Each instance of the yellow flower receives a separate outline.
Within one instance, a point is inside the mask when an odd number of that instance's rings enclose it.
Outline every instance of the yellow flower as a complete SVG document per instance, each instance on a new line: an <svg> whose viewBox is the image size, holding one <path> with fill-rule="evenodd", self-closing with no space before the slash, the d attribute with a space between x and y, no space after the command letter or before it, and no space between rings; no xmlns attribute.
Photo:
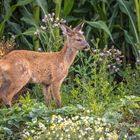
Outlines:
<svg viewBox="0 0 140 140"><path fill-rule="evenodd" d="M105 140L105 138L103 136L98 139L100 140Z"/></svg>
<svg viewBox="0 0 140 140"><path fill-rule="evenodd" d="M50 128L52 131L55 127L55 125L51 125Z"/></svg>

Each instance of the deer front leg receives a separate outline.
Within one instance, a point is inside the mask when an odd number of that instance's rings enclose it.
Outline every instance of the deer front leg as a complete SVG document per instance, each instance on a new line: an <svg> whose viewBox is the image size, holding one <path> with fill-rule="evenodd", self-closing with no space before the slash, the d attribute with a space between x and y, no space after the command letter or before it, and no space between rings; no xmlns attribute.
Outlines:
<svg viewBox="0 0 140 140"><path fill-rule="evenodd" d="M52 85L52 94L56 104L57 108L60 108L61 106L61 101L60 90L61 82L53 82Z"/></svg>
<svg viewBox="0 0 140 140"><path fill-rule="evenodd" d="M50 85L43 85L43 91L46 103L47 103L48 109L50 107L51 99L50 89Z"/></svg>

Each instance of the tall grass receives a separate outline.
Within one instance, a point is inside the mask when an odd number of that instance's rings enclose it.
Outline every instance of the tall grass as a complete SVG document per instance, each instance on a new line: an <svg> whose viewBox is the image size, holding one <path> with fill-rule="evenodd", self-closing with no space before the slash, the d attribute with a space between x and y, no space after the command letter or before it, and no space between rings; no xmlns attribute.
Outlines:
<svg viewBox="0 0 140 140"><path fill-rule="evenodd" d="M138 41L139 45L139 50L140 48L140 0L134 0L135 4L135 8L137 20L138 33L139 39L139 43Z"/></svg>

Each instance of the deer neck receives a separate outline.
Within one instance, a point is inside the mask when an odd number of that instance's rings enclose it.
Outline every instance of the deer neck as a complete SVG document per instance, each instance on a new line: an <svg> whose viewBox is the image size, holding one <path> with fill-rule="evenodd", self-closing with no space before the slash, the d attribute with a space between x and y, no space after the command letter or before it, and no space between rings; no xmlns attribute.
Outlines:
<svg viewBox="0 0 140 140"><path fill-rule="evenodd" d="M64 48L59 52L61 53L61 57L65 65L66 64L68 67L69 69L70 66L73 62L78 52L79 51L71 46L68 46L70 45L66 42L65 41Z"/></svg>

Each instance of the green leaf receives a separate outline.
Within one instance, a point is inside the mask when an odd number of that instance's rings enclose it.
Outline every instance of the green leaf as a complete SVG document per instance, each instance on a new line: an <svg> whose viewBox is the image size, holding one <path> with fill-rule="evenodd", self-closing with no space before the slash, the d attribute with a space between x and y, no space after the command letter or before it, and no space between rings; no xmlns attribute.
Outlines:
<svg viewBox="0 0 140 140"><path fill-rule="evenodd" d="M47 1L45 0L36 0L37 5L41 8L44 14L48 13L47 12Z"/></svg>
<svg viewBox="0 0 140 140"><path fill-rule="evenodd" d="M35 26L36 26L35 22L33 18L32 19L28 17L24 17L20 19L30 25Z"/></svg>
<svg viewBox="0 0 140 140"><path fill-rule="evenodd" d="M138 127L134 127L136 128L130 128L136 135L140 136L140 128Z"/></svg>
<svg viewBox="0 0 140 140"><path fill-rule="evenodd" d="M68 16L65 18L67 22L77 21L81 19L80 18L72 16Z"/></svg>
<svg viewBox="0 0 140 140"><path fill-rule="evenodd" d="M9 20L12 15L12 13L16 10L17 6L15 5L13 5L10 7L9 3L5 3L6 14L4 15L4 19L3 20L0 24L0 37L2 37L5 27L5 23Z"/></svg>
<svg viewBox="0 0 140 140"><path fill-rule="evenodd" d="M98 20L100 21L87 21L88 24L93 27L99 29L104 30L110 37L113 42L113 39L110 31L108 27L104 21Z"/></svg>
<svg viewBox="0 0 140 140"><path fill-rule="evenodd" d="M32 2L34 0L18 0L17 4L15 5L20 6L26 5Z"/></svg>
<svg viewBox="0 0 140 140"><path fill-rule="evenodd" d="M5 21L3 21L0 25L0 37L4 36L3 35L3 34L5 27Z"/></svg>
<svg viewBox="0 0 140 140"><path fill-rule="evenodd" d="M134 38L127 32L129 31L124 30L124 34L125 36L126 42L132 45L134 45Z"/></svg>
<svg viewBox="0 0 140 140"><path fill-rule="evenodd" d="M12 27L11 28L11 31L15 34L16 34L17 37L18 35L19 34L21 33L21 26L20 28L19 24L15 23L16 22L7 21L8 26Z"/></svg>
<svg viewBox="0 0 140 140"><path fill-rule="evenodd" d="M66 18L67 14L68 16L69 14L70 13L72 9L74 4L74 0L64 0L64 9L63 13Z"/></svg>
<svg viewBox="0 0 140 140"><path fill-rule="evenodd" d="M129 18L133 28L135 38L136 38L137 43L139 43L140 41L138 35L138 34L135 23L133 19L133 14L132 16L133 11L131 9L131 3L127 1L121 0L117 0L119 4L120 8L121 11L127 15L128 15Z"/></svg>
<svg viewBox="0 0 140 140"><path fill-rule="evenodd" d="M33 36L36 30L36 28L32 27L26 30L26 31L22 33L24 35Z"/></svg>
<svg viewBox="0 0 140 140"><path fill-rule="evenodd" d="M12 133L11 129L7 128L8 127L3 127L3 129L8 135L12 135Z"/></svg>
<svg viewBox="0 0 140 140"><path fill-rule="evenodd" d="M22 12L23 16L21 19L21 20L30 25L37 27L37 26L32 14L30 13L26 7L24 7Z"/></svg>

